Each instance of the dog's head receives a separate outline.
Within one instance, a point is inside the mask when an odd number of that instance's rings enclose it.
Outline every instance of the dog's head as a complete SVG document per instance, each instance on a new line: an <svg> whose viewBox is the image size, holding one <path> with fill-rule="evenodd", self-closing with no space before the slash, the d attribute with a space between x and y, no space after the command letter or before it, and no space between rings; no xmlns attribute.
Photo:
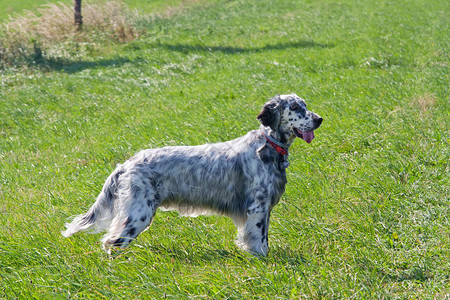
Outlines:
<svg viewBox="0 0 450 300"><path fill-rule="evenodd" d="M280 135L285 141L283 142L292 142L297 137L301 138L310 144L314 136L314 130L320 127L323 120L320 116L312 112L307 109L305 101L295 94L290 94L288 95L277 95L264 105L263 109L257 117L258 119L264 126L269 127Z"/></svg>

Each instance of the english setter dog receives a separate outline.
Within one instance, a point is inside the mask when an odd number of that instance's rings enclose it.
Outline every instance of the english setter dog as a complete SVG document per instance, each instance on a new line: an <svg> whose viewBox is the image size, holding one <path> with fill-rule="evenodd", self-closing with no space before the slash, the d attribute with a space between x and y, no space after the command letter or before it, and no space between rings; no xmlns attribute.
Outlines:
<svg viewBox="0 0 450 300"><path fill-rule="evenodd" d="M109 252L115 248L124 248L143 231L150 226L158 208L165 210L178 210L181 215L195 216L209 214L225 215L232 219L238 230L236 245L253 254L266 256L268 249L268 229L271 210L279 201L285 189L288 152L289 147L297 136L310 144L314 136L314 132L321 124L323 119L318 115L306 109L305 101L295 94L276 96L266 103L257 118L261 123L260 129L251 131L243 136L227 142L194 146L175 146L143 150L123 164L119 164L112 174L108 177L95 203L86 213L75 217L62 234L67 238L80 231L90 230L96 232L108 230L102 240L104 249Z"/></svg>

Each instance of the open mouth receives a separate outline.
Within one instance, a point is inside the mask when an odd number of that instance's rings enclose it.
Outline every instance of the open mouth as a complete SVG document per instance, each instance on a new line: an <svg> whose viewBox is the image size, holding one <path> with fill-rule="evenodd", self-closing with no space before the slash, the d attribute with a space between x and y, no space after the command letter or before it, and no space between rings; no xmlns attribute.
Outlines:
<svg viewBox="0 0 450 300"><path fill-rule="evenodd" d="M295 128L294 127L294 132L296 136L302 139L308 143L311 143L314 137L314 131L300 131L299 129Z"/></svg>

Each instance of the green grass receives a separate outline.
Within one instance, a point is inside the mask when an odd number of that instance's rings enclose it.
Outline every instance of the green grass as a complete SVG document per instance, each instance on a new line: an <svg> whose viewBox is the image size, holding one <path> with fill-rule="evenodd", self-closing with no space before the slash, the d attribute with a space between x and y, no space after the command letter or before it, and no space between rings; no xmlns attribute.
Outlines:
<svg viewBox="0 0 450 300"><path fill-rule="evenodd" d="M68 5L72 5L74 1L42 0L29 0L25 1L4 1L0 2L0 21L3 19L7 19L11 16L13 17L20 14L24 11L30 11L35 12L40 7L49 3L58 3L60 2ZM176 7L182 3L183 3L183 0L168 0L164 1L158 0L122 0L131 9L135 9L142 13L152 13L156 11L159 12L166 9L170 7ZM90 1L82 0L82 7L87 3L94 3L99 1ZM184 2L190 2L189 0Z"/></svg>
<svg viewBox="0 0 450 300"><path fill-rule="evenodd" d="M446 1L340 1L236 1L201 1L170 17L149 19L138 24L146 32L137 40L122 44L75 41L59 45L37 65L17 66L1 70L0 93L0 298L38 299L69 298L232 298L291 299L295 298L418 299L443 299L450 294L449 106L448 77L449 22L446 13L450 8ZM258 127L256 116L262 104L275 93L295 92L308 100L309 108L325 118L312 144L296 141L291 149L287 191L272 215L269 240L270 252L266 259L252 258L234 246L235 230L230 220L220 217L181 218L175 213L159 213L149 231L145 232L117 259L111 261L100 248L99 235L79 234L66 240L59 234L68 216L84 212L92 204L104 181L115 166L143 148L170 145L189 145L230 140Z"/></svg>
<svg viewBox="0 0 450 300"><path fill-rule="evenodd" d="M31 0L25 1L4 1L0 2L0 20L9 18L9 16L13 16L25 10L34 10L35 8L48 2L47 0Z"/></svg>

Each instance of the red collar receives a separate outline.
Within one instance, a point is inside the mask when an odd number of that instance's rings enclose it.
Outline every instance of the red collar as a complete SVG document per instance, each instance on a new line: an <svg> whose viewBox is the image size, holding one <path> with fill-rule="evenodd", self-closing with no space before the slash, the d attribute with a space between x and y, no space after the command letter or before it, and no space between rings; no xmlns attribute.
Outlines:
<svg viewBox="0 0 450 300"><path fill-rule="evenodd" d="M288 154L288 152L287 148L283 147L283 145L279 142L277 141L273 138L265 134L265 133L262 129L261 131L262 133L267 140L270 145L281 155L284 156Z"/></svg>

